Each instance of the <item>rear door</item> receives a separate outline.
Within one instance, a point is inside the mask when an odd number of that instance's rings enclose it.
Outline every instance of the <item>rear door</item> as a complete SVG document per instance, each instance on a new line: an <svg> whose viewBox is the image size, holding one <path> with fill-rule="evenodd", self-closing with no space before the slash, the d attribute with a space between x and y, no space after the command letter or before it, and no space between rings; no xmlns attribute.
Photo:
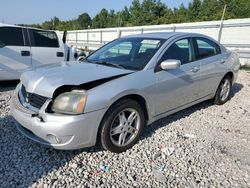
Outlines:
<svg viewBox="0 0 250 188"><path fill-rule="evenodd" d="M31 56L29 43L27 35L27 30L22 28L17 27L13 27L5 26L4 27L0 27L0 80L8 80L19 79L21 73L26 70L31 66Z"/></svg>
<svg viewBox="0 0 250 188"><path fill-rule="evenodd" d="M156 110L158 115L162 114L175 109L181 107L198 99L199 99L199 95L200 83L199 81L200 77L200 62L195 61L194 49L193 47L192 38L188 37L189 38L178 39L167 49L161 58L160 63L166 60L173 59L182 61L180 68L172 70L161 70L156 72L155 75L157 83L155 102L157 108Z"/></svg>
<svg viewBox="0 0 250 188"><path fill-rule="evenodd" d="M31 41L32 61L32 66L35 67L46 64L58 63L59 62L64 61L64 48L61 43L60 43L56 33L53 31L49 31L34 29L29 29L29 34Z"/></svg>
<svg viewBox="0 0 250 188"><path fill-rule="evenodd" d="M202 96L206 96L212 94L220 82L222 78L225 73L226 68L225 67L225 61L226 57L221 52L220 46L215 42L211 40L204 37L195 37L194 39L194 43L196 54L196 60L200 62L201 66L200 72L201 76L201 80L200 95Z"/></svg>

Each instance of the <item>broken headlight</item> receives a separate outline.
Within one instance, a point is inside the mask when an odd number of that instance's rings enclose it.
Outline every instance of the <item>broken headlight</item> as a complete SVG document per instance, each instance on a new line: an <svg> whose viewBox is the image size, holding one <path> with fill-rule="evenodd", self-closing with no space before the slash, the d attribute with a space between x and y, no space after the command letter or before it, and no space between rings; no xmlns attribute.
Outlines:
<svg viewBox="0 0 250 188"><path fill-rule="evenodd" d="M86 91L77 90L73 90L73 91L64 93L59 95L54 101L52 105L52 111L57 112L55 113L72 114L82 114L84 110L87 98Z"/></svg>

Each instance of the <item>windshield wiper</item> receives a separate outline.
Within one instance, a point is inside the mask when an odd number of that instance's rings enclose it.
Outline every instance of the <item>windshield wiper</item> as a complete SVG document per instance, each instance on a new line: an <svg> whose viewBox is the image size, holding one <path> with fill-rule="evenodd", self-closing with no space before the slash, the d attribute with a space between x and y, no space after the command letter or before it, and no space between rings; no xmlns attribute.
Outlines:
<svg viewBox="0 0 250 188"><path fill-rule="evenodd" d="M125 67L121 65L113 63L112 63L105 61L102 61L98 62L93 62L96 64L110 66L114 67L119 68L125 69Z"/></svg>

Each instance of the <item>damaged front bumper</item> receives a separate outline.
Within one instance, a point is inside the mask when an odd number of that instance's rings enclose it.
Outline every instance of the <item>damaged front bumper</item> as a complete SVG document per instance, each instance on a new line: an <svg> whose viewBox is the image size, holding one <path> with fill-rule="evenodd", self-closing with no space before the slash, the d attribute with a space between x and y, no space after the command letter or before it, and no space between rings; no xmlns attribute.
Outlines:
<svg viewBox="0 0 250 188"><path fill-rule="evenodd" d="M44 107L37 113L24 107L20 102L18 95L18 91L16 91L11 101L11 115L15 118L17 127L19 131L32 140L45 145L52 147L56 149L67 150L76 149L93 146L96 144L96 140L99 126L103 116L107 109L103 109L96 111L80 115L72 115L50 114L45 112Z"/></svg>

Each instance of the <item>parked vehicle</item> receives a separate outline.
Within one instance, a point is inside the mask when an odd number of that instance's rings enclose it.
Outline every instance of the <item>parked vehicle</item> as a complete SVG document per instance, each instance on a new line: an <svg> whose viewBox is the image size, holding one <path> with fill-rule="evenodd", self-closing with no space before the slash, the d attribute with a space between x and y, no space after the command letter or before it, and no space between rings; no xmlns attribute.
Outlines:
<svg viewBox="0 0 250 188"><path fill-rule="evenodd" d="M104 148L113 152L122 152L133 146L138 140L145 126L161 118L206 100L213 99L214 103L220 105L229 100L232 86L237 77L240 66L237 54L227 51L223 46L207 36L187 33L152 33L122 37L107 44L89 56L81 63L63 62L59 64L45 67L26 72L21 77L21 82L17 87L11 103L11 113L18 123L16 123L18 130L34 141L59 149L67 150L93 146L98 142Z"/></svg>
<svg viewBox="0 0 250 188"><path fill-rule="evenodd" d="M39 29L22 27L4 24L0 24L0 80L12 80L19 79L22 72L30 68L37 67L46 64L56 63L70 59L74 61L74 49L71 49L62 39L59 32L43 30Z"/></svg>

